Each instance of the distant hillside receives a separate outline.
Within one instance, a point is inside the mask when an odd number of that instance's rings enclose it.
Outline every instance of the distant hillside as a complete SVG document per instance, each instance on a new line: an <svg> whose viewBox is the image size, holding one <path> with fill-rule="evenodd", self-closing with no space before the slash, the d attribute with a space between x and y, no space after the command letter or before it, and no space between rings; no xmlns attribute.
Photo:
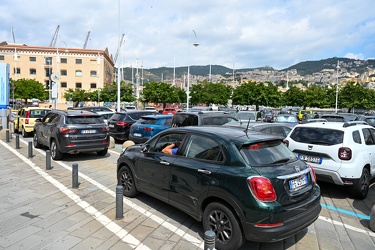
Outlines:
<svg viewBox="0 0 375 250"><path fill-rule="evenodd" d="M338 59L342 64L349 65L347 69L351 70L355 69L359 73L363 73L366 69L366 67L370 67L375 68L375 59L367 60L358 60L354 59L334 57L317 61L309 61L301 62L279 71L284 71L293 69L297 69L298 73L303 76L306 75L310 75L314 73L319 72L324 69L336 69ZM143 69L143 75L144 81L159 81L167 79L173 79L174 67L158 67L160 68ZM190 74L193 75L208 76L210 71L210 65L204 66L190 66ZM228 68L220 65L211 65L211 74L216 75L221 75L232 74L233 70L232 68ZM257 70L276 70L270 66L263 66L265 67L251 68L235 69L235 72L245 72ZM175 70L176 78L181 78L182 76L187 74L187 66L183 67L176 67ZM131 81L132 70L134 75L136 74L136 69L132 69L128 67L124 68L125 80ZM141 69L137 69L140 77L142 77L142 73ZM352 63L356 61L360 61L362 62L359 64Z"/></svg>

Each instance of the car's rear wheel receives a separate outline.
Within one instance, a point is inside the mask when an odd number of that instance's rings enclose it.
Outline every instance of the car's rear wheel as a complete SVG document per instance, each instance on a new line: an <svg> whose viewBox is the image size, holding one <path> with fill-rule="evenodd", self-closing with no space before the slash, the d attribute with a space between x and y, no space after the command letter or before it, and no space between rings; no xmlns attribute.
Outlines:
<svg viewBox="0 0 375 250"><path fill-rule="evenodd" d="M55 140L52 140L51 143L50 147L51 155L52 159L54 160L58 160L62 159L63 154L61 152L59 149Z"/></svg>
<svg viewBox="0 0 375 250"><path fill-rule="evenodd" d="M21 132L23 137L25 138L29 135L28 134L25 130L25 128L22 128L22 132Z"/></svg>
<svg viewBox="0 0 375 250"><path fill-rule="evenodd" d="M117 176L118 180L118 185L122 185L124 187L123 194L128 197L135 197L139 192L136 187L134 178L133 174L128 166L123 166L119 171Z"/></svg>
<svg viewBox="0 0 375 250"><path fill-rule="evenodd" d="M35 131L33 138L33 143L35 148L41 148L42 146L43 145L39 143L38 140L37 134Z"/></svg>
<svg viewBox="0 0 375 250"><path fill-rule="evenodd" d="M214 232L216 236L216 249L236 249L240 248L243 244L245 240L238 220L232 211L225 205L221 203L213 202L208 205L204 211L203 220L203 225L204 231L210 230Z"/></svg>
<svg viewBox="0 0 375 250"><path fill-rule="evenodd" d="M369 190L370 180L370 176L369 172L367 168L363 168L362 174L360 178L355 184L352 188L351 193L354 198L361 199L365 199Z"/></svg>
<svg viewBox="0 0 375 250"><path fill-rule="evenodd" d="M97 154L100 156L105 156L107 154L108 150L108 148L100 151L97 151Z"/></svg>

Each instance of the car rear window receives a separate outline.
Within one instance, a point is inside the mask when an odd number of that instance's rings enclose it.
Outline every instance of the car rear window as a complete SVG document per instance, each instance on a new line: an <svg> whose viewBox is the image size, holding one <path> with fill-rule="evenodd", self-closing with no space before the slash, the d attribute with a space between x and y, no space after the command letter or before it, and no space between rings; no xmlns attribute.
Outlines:
<svg viewBox="0 0 375 250"><path fill-rule="evenodd" d="M214 117L216 116L212 116L210 117L203 117L202 120L202 125L222 125L226 123L231 122L238 121L235 119L230 117L220 116Z"/></svg>
<svg viewBox="0 0 375 250"><path fill-rule="evenodd" d="M157 123L158 120L157 119L147 118L140 118L137 122L137 123L144 124L148 124L152 125Z"/></svg>
<svg viewBox="0 0 375 250"><path fill-rule="evenodd" d="M46 114L50 112L50 110L41 110L37 109L39 110L30 110L30 118L43 118Z"/></svg>
<svg viewBox="0 0 375 250"><path fill-rule="evenodd" d="M296 155L288 149L282 141L274 140L276 141L270 141L260 142L249 144L244 144L240 150L241 154L249 165L255 167L264 166L268 166L274 164L279 164L286 163L291 160L296 160Z"/></svg>
<svg viewBox="0 0 375 250"><path fill-rule="evenodd" d="M102 117L100 116L68 116L66 119L66 124L97 124L104 123L104 121Z"/></svg>
<svg viewBox="0 0 375 250"><path fill-rule="evenodd" d="M143 112L141 113L131 113L127 114L126 118L124 119L127 121L135 121L139 120L142 116L148 115L152 115L156 113L154 112Z"/></svg>
<svg viewBox="0 0 375 250"><path fill-rule="evenodd" d="M296 127L293 131L290 137L296 142L312 144L321 145L332 145L341 144L343 141L344 131L332 129L322 128L314 128L306 127L300 126L302 127Z"/></svg>

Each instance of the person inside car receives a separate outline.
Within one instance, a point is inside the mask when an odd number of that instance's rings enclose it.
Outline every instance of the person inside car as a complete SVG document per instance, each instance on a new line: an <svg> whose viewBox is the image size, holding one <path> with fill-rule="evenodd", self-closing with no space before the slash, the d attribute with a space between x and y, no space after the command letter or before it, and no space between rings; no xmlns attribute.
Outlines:
<svg viewBox="0 0 375 250"><path fill-rule="evenodd" d="M175 155L177 153L179 145L180 145L180 142L177 142L170 144L162 149L162 153L166 154Z"/></svg>

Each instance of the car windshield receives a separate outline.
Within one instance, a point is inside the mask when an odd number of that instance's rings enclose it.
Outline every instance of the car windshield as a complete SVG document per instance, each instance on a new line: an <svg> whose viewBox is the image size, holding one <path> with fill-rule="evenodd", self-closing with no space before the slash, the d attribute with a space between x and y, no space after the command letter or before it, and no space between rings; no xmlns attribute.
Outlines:
<svg viewBox="0 0 375 250"><path fill-rule="evenodd" d="M296 117L294 116L277 116L276 121L279 122L293 122L297 123L298 121Z"/></svg>
<svg viewBox="0 0 375 250"><path fill-rule="evenodd" d="M66 124L97 124L104 123L104 121L102 117L94 116L68 116L66 119Z"/></svg>
<svg viewBox="0 0 375 250"><path fill-rule="evenodd" d="M267 141L265 142L259 142L251 144L245 144L241 147L240 151L246 162L251 166L255 167L264 166L268 166L273 164L277 164L286 163L292 160L296 160L296 156L286 147L282 141Z"/></svg>
<svg viewBox="0 0 375 250"><path fill-rule="evenodd" d="M339 130L322 128L318 128L314 127L315 128L300 126L302 127L296 127L290 136L291 138L297 142L304 143L322 145L328 145L326 146L340 144L343 142L344 131Z"/></svg>
<svg viewBox="0 0 375 250"><path fill-rule="evenodd" d="M237 112L236 118L240 120L256 120L255 115L256 114L252 113L239 112L238 114Z"/></svg>

